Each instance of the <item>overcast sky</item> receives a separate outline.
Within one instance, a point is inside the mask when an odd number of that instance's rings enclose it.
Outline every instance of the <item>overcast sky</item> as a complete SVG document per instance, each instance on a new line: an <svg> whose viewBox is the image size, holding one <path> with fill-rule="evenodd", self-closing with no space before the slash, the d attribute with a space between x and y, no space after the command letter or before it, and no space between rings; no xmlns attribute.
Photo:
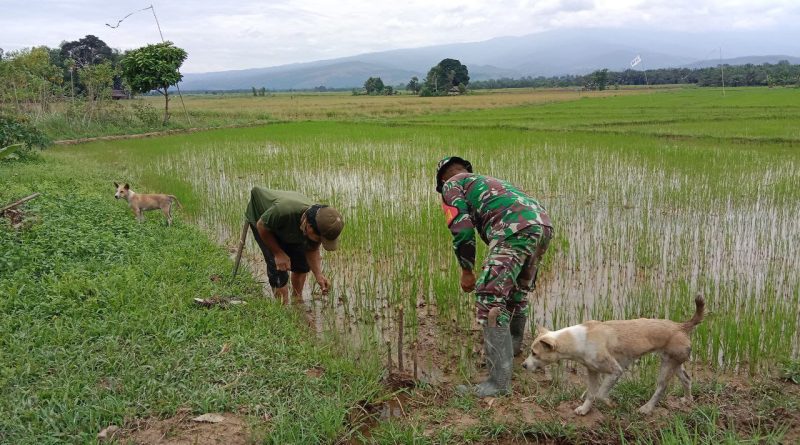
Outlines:
<svg viewBox="0 0 800 445"><path fill-rule="evenodd" d="M267 1L245 0L152 1L164 38L189 51L189 56L182 69L186 73L264 67L334 58L384 50L486 40L494 37L520 35L565 28L600 27L617 27L690 31L777 30L800 26L800 0L466 0L452 1L406 0L382 2L375 0L279 0ZM151 1L113 0L0 0L0 47L6 51L40 45L56 47L64 40L76 40L88 34L96 35L113 48L124 50L159 42L158 28L150 9L128 17L117 29L108 28L129 13L149 6Z"/></svg>

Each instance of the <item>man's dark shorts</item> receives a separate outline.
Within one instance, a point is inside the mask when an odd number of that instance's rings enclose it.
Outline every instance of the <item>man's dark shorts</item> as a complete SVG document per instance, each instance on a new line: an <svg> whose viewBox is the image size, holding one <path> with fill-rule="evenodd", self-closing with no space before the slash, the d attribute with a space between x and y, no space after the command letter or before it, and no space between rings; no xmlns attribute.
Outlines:
<svg viewBox="0 0 800 445"><path fill-rule="evenodd" d="M272 288L281 288L287 285L289 278L288 272L284 271L278 271L275 262L274 256L261 238L254 224L251 223L250 226L256 241L262 252L266 263L269 283ZM311 270L306 258L306 247L302 244L291 244L285 243L276 238L279 245L284 252L289 256L291 264L290 270L294 273L307 273Z"/></svg>

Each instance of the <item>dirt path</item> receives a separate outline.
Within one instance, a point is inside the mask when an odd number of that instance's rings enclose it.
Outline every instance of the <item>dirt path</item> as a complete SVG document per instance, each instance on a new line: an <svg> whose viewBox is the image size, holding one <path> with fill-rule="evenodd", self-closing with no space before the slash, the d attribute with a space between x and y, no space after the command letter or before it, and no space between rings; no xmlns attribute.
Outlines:
<svg viewBox="0 0 800 445"><path fill-rule="evenodd" d="M91 142L136 139L165 136L177 134L185 134L212 130L236 128L243 128L268 124L265 122L250 124L234 124L221 126L207 127L196 127L181 129L176 129L134 134L102 136L73 139L58 140L53 142L56 145L76 145Z"/></svg>

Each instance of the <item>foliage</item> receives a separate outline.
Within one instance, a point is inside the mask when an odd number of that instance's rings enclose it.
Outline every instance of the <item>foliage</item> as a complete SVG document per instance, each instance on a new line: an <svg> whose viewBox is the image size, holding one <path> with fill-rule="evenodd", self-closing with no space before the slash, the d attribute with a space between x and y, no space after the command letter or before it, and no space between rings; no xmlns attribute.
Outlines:
<svg viewBox="0 0 800 445"><path fill-rule="evenodd" d="M78 68L82 68L91 65L114 61L117 55L104 41L93 35L88 35L76 41L63 42L60 46L59 54L63 60L73 60Z"/></svg>
<svg viewBox="0 0 800 445"><path fill-rule="evenodd" d="M411 92L415 94L419 94L421 87L419 80L417 76L413 76L406 86L406 90Z"/></svg>
<svg viewBox="0 0 800 445"><path fill-rule="evenodd" d="M5 113L0 113L0 148L6 148L3 153L0 159L7 158L12 154L16 157L23 158L30 156L32 148L45 148L50 144L50 140L38 129L29 123L27 117Z"/></svg>
<svg viewBox="0 0 800 445"><path fill-rule="evenodd" d="M89 35L77 41L63 42L59 48L38 47L11 52L6 58L0 58L0 103L13 106L17 112L34 115L37 121L47 118L50 113L62 111L57 102L63 102L65 95L70 97L69 110L74 111L81 109L84 113L80 117L83 122L95 119L109 99L112 88L122 88L122 82L116 65L118 54L97 37ZM83 107L74 106L76 100L86 99L87 106Z"/></svg>
<svg viewBox="0 0 800 445"><path fill-rule="evenodd" d="M166 124L169 118L169 87L177 84L183 78L178 70L187 56L186 51L173 45L171 41L157 44L153 44L128 52L121 61L123 76L134 93L146 93L155 89L165 97L165 106L163 123Z"/></svg>
<svg viewBox="0 0 800 445"><path fill-rule="evenodd" d="M606 89L608 82L608 69L603 69L601 70L597 70L590 75L586 79L586 84L583 86L587 89L594 89L599 91L603 91Z"/></svg>
<svg viewBox="0 0 800 445"><path fill-rule="evenodd" d="M85 117L91 120L101 109L104 103L110 100L116 71L109 62L104 62L96 64L84 66L79 69L80 77L83 83L87 106L87 113Z"/></svg>
<svg viewBox="0 0 800 445"><path fill-rule="evenodd" d="M781 370L782 378L786 380L790 381L796 384L800 385L800 360L785 360L781 365Z"/></svg>
<svg viewBox="0 0 800 445"><path fill-rule="evenodd" d="M628 69L624 71L607 71L607 82L616 85L636 85L695 84L699 86L714 87L722 86L723 70L725 86L791 86L800 85L800 65L793 65L786 61L782 61L776 64L755 65L751 64L693 69L687 68L666 68L641 71ZM530 87L539 88L596 85L598 70L586 76L570 75L547 77L539 77L525 76L518 79L506 78L476 81L471 84L471 89L525 88Z"/></svg>
<svg viewBox="0 0 800 445"><path fill-rule="evenodd" d="M433 91L428 85L424 85L420 90L419 95L422 97L429 97L434 96L434 92Z"/></svg>
<svg viewBox="0 0 800 445"><path fill-rule="evenodd" d="M372 95L378 95L383 93L385 87L383 82L380 77L369 77L364 84L364 88L367 94Z"/></svg>
<svg viewBox="0 0 800 445"><path fill-rule="evenodd" d="M36 104L38 113L43 113L49 109L50 104L62 95L61 86L62 78L60 69L51 63L49 50L45 47L38 47L13 51L0 60L0 102L14 105L18 112L24 112L27 104Z"/></svg>
<svg viewBox="0 0 800 445"><path fill-rule="evenodd" d="M467 67L455 59L446 58L430 69L424 82L429 91L434 95L447 95L453 87L457 88L462 84L464 88L468 85L470 80Z"/></svg>
<svg viewBox="0 0 800 445"><path fill-rule="evenodd" d="M16 156L16 152L23 147L23 144L19 143L18 144L14 144L4 147L0 146L0 161L7 159L12 158L12 155Z"/></svg>
<svg viewBox="0 0 800 445"><path fill-rule="evenodd" d="M147 126L152 127L156 126L159 122L160 117L158 111L150 104L144 101L137 100L132 103L132 108L137 119Z"/></svg>

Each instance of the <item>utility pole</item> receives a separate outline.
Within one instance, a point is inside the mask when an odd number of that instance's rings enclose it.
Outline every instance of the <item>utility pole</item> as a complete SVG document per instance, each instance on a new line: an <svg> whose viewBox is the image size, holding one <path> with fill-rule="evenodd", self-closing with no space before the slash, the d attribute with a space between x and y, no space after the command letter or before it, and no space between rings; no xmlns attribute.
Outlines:
<svg viewBox="0 0 800 445"><path fill-rule="evenodd" d="M132 12L128 14L120 20L118 22L116 26L113 26L107 23L105 25L111 28L115 29L119 27L122 22L130 16L136 13L144 11L149 9L153 14L162 43L165 43L165 40L163 36L159 21L155 12L154 6L152 4L147 7L137 11ZM183 100L181 91L178 82L175 85L185 114L188 122L191 126L191 120L186 109L185 104Z"/></svg>
<svg viewBox="0 0 800 445"><path fill-rule="evenodd" d="M722 62L722 49L720 45L719 50L720 66L721 70L721 74L722 88L723 96L725 96L725 92L724 73L724 65Z"/></svg>

